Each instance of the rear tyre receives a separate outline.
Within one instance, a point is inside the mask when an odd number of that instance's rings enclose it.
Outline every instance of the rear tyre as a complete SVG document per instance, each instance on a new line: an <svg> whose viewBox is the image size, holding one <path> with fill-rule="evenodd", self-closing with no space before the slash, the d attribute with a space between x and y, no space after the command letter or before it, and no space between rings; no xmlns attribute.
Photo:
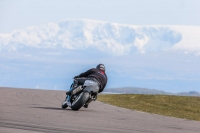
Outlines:
<svg viewBox="0 0 200 133"><path fill-rule="evenodd" d="M84 105L89 98L89 93L87 92L81 92L79 96L73 101L71 108L72 110L77 111Z"/></svg>

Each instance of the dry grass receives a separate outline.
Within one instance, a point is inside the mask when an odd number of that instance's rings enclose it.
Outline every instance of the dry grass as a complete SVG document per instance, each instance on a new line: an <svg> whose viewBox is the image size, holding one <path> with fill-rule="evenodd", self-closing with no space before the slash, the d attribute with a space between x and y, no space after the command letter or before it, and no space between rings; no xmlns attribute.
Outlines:
<svg viewBox="0 0 200 133"><path fill-rule="evenodd" d="M98 101L105 102L105 103L125 108L142 111L157 114L163 115L170 116L187 119L200 121L200 97L196 97L178 96L158 95L148 95L128 94L117 94L115 95L99 95L98 97Z"/></svg>

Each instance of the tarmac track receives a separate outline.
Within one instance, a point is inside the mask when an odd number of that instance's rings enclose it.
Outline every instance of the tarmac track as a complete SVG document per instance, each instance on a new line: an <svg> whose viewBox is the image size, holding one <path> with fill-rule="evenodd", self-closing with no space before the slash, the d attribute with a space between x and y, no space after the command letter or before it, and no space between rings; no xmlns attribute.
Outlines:
<svg viewBox="0 0 200 133"><path fill-rule="evenodd" d="M0 133L42 133L40 132L49 133L200 133L200 122L181 119L146 113L112 106L96 101L91 103L88 109L82 108L78 111L73 111L69 108L65 109L66 110L61 109L61 104L65 97L65 92L61 91L40 90L24 89L0 88Z"/></svg>

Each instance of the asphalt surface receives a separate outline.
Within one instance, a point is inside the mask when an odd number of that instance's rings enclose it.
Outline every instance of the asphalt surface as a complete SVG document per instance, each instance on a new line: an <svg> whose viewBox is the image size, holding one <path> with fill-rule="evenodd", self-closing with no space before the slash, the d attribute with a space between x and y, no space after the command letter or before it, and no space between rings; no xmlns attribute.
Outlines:
<svg viewBox="0 0 200 133"><path fill-rule="evenodd" d="M61 104L65 97L65 92L61 91L37 90L26 89L22 89L0 88L0 133L38 133L42 132L47 133L200 133L200 122L157 115L116 107L109 105L96 101L91 103L88 109L82 108L78 111L73 111L69 108L65 109L61 109Z"/></svg>

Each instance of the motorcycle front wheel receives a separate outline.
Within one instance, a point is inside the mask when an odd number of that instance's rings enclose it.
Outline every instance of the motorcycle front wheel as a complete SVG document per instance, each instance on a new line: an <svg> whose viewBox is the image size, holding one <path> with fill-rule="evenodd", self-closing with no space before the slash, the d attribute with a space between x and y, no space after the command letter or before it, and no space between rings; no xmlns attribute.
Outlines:
<svg viewBox="0 0 200 133"><path fill-rule="evenodd" d="M68 107L69 106L65 103L62 103L61 107L64 109Z"/></svg>

